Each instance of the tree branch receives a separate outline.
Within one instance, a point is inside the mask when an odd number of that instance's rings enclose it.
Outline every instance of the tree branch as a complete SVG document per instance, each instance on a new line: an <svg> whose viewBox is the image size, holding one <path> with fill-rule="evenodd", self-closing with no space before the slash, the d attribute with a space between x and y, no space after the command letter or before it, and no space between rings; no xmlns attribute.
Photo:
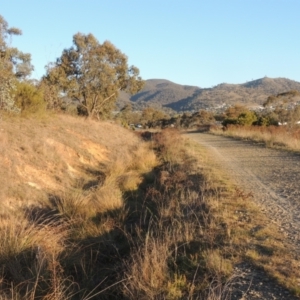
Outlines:
<svg viewBox="0 0 300 300"><path fill-rule="evenodd" d="M97 106L95 107L98 109L102 106L103 106L104 103L112 97L115 96L116 93L114 93L105 99Z"/></svg>

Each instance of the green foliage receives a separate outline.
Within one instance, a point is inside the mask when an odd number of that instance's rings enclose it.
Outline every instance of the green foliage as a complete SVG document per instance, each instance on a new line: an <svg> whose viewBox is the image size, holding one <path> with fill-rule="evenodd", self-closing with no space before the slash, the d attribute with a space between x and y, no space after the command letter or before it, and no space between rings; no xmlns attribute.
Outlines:
<svg viewBox="0 0 300 300"><path fill-rule="evenodd" d="M264 107L267 107L274 103L276 101L277 97L273 95L272 95L267 98L267 99L263 104Z"/></svg>
<svg viewBox="0 0 300 300"><path fill-rule="evenodd" d="M0 15L0 58L5 66L7 70L12 72L16 78L23 79L30 75L33 68L30 62L31 60L31 55L20 51L17 48L9 47L9 42L12 35L21 35L22 31L20 29L12 27L10 29L6 20Z"/></svg>
<svg viewBox="0 0 300 300"><path fill-rule="evenodd" d="M127 104L122 108L120 112L125 116L131 113L133 109L131 104L129 104L131 103Z"/></svg>
<svg viewBox="0 0 300 300"><path fill-rule="evenodd" d="M64 50L60 58L54 63L48 66L47 74L44 78L49 84L58 87L60 92L72 99L80 102L80 112L89 117L105 117L109 116L114 107L119 91L123 90L132 94L140 90L143 86L143 82L139 75L139 71L135 66L128 67L126 56L110 42L106 41L101 45L92 34L85 35L77 32L73 37L73 47Z"/></svg>
<svg viewBox="0 0 300 300"><path fill-rule="evenodd" d="M137 124L141 122L141 112L137 111L133 111L132 105L130 104L131 103L127 104L122 108L120 112L117 116L116 119L120 120L124 127L126 127L130 124Z"/></svg>
<svg viewBox="0 0 300 300"><path fill-rule="evenodd" d="M237 123L237 119L235 118L225 118L222 123L223 126L232 125L236 125Z"/></svg>
<svg viewBox="0 0 300 300"><path fill-rule="evenodd" d="M183 113L180 118L180 127L183 128L188 128L189 126L190 120L192 116L192 114L190 113Z"/></svg>
<svg viewBox="0 0 300 300"><path fill-rule="evenodd" d="M233 106L228 108L225 112L225 114L226 118L231 119L237 119L239 115L248 111L249 111L247 107L240 105L235 105Z"/></svg>
<svg viewBox="0 0 300 300"><path fill-rule="evenodd" d="M0 60L0 109L6 110L8 111L19 112L19 110L15 105L14 100L12 94L15 89L16 81L11 73L4 69L3 66Z"/></svg>
<svg viewBox="0 0 300 300"><path fill-rule="evenodd" d="M21 35L21 30L13 27L9 28L8 24L4 18L0 14L0 109L6 110L8 111L19 112L19 110L14 104L14 100L12 94L16 88L17 80L22 80L29 76L33 68L30 62L31 58L29 54L24 53L15 48L9 46L9 41L12 35Z"/></svg>
<svg viewBox="0 0 300 300"><path fill-rule="evenodd" d="M195 113L191 115L184 114L182 117L182 127L188 128L200 126L209 124L215 121L215 119L212 112L209 112L204 110L200 110L200 111Z"/></svg>
<svg viewBox="0 0 300 300"><path fill-rule="evenodd" d="M222 126L233 125L241 125L245 126L246 125L250 125L254 124L257 120L257 116L255 112L251 111L245 107L243 106L236 105L236 106L228 108L225 113L225 117L222 123L224 125Z"/></svg>
<svg viewBox="0 0 300 300"><path fill-rule="evenodd" d="M15 103L17 107L21 109L22 113L37 113L43 111L45 111L46 105L43 95L43 91L29 82L23 81L25 82L18 82L16 86L16 89L14 93Z"/></svg>
<svg viewBox="0 0 300 300"><path fill-rule="evenodd" d="M274 112L278 117L278 121L282 124L289 122L291 119L291 111L288 110L284 108L280 107L276 107L275 111Z"/></svg>
<svg viewBox="0 0 300 300"><path fill-rule="evenodd" d="M293 102L293 99L298 96L300 95L300 92L296 90L291 90L289 91L277 94L276 96L274 95L269 96L265 102L263 104L264 107L276 106L283 106L288 103Z"/></svg>
<svg viewBox="0 0 300 300"><path fill-rule="evenodd" d="M286 124L291 127L293 127L300 119L300 106L297 106L292 109L288 109L284 107L280 106L279 106L275 109L274 113L277 117L279 123L280 122L282 124Z"/></svg>
<svg viewBox="0 0 300 300"><path fill-rule="evenodd" d="M60 110L62 107L62 98L59 94L59 87L56 85L52 84L48 81L43 78L39 84L39 90L41 90L43 92L44 100L46 103L47 109L52 110Z"/></svg>
<svg viewBox="0 0 300 300"><path fill-rule="evenodd" d="M77 105L76 105L72 103L64 103L63 105L62 103L61 110L62 110L67 114L69 115L76 116L78 115L78 109Z"/></svg>
<svg viewBox="0 0 300 300"><path fill-rule="evenodd" d="M161 111L151 107L148 107L142 111L141 122L146 125L150 128L165 128L169 127L184 128L194 128L203 125L208 125L216 121L212 112L201 110L195 113L190 113L186 112L181 115L178 115L170 117L170 116Z"/></svg>
<svg viewBox="0 0 300 300"><path fill-rule="evenodd" d="M256 122L255 121L255 125L261 126L265 126L278 125L278 115L277 115L273 112L271 112L264 115L259 116Z"/></svg>
<svg viewBox="0 0 300 300"><path fill-rule="evenodd" d="M262 126L267 126L271 125L270 123L270 119L268 117L264 116L260 116L256 122L255 125Z"/></svg>
<svg viewBox="0 0 300 300"><path fill-rule="evenodd" d="M148 123L155 122L162 119L166 118L166 114L163 112L159 110L152 107L147 107L142 111L142 115L141 118L143 123Z"/></svg>
<svg viewBox="0 0 300 300"><path fill-rule="evenodd" d="M247 111L247 112L242 113L238 116L237 120L237 124L239 125L243 125L243 126L247 125L251 125L255 122L257 121L257 117L255 113L256 112L251 111Z"/></svg>

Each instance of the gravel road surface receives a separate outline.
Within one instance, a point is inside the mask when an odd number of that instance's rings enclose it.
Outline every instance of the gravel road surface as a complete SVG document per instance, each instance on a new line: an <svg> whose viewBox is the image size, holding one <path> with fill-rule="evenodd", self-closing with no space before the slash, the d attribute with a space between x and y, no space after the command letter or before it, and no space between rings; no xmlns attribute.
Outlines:
<svg viewBox="0 0 300 300"><path fill-rule="evenodd" d="M186 136L196 141L206 148L213 157L216 164L231 176L231 178L244 190L253 194L254 199L261 209L270 220L278 225L281 231L286 235L288 243L294 248L295 254L300 256L300 155L288 151L272 149L256 143L245 141L235 140L231 138L203 133L188 133ZM274 282L261 280L266 277L261 271L255 270L250 266L243 265L239 267L246 275L242 284L247 285L247 277L252 280L251 286L247 293L239 297L233 297L232 299L298 299L292 296L285 290L277 286Z"/></svg>

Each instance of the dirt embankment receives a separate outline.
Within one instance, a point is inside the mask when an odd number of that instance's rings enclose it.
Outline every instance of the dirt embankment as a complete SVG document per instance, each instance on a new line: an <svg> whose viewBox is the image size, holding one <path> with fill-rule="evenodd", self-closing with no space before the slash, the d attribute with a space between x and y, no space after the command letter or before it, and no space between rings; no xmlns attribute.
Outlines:
<svg viewBox="0 0 300 300"><path fill-rule="evenodd" d="M108 122L98 122L91 120L86 120L65 115L57 115L41 119L4 117L0 123L0 179L0 198L2 199L0 213L6 214L9 209L14 210L19 207L34 205L48 200L48 195L65 191L84 182L95 182L95 177L99 177L99 168L106 169L108 165L117 161L127 161L130 156L140 145L139 138L133 133L115 124Z"/></svg>

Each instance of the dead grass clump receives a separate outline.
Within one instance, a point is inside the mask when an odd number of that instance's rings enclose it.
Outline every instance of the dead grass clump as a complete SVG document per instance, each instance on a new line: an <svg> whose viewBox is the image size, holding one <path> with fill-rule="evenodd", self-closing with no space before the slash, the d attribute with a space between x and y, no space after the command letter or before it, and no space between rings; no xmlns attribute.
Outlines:
<svg viewBox="0 0 300 300"><path fill-rule="evenodd" d="M163 241L161 241L157 238L148 236L146 239L145 244L142 248L139 247L131 257L132 261L128 267L127 282L124 286L125 290L125 295L132 299L155 299L166 292L166 284L168 281L168 258L170 255L168 245Z"/></svg>
<svg viewBox="0 0 300 300"><path fill-rule="evenodd" d="M68 234L67 228L62 225L56 226L53 224L40 224L30 223L24 219L15 219L1 225L0 232L0 260L1 264L0 271L2 275L2 281L0 286L3 293L12 296L12 299L34 299L38 297L49 295L56 295L51 299L63 299L66 295L62 289L62 284L64 280L61 267L59 263L59 257L65 248L65 241Z"/></svg>
<svg viewBox="0 0 300 300"><path fill-rule="evenodd" d="M72 293L78 293L74 299L88 299L101 290L116 285L116 278L121 276L120 269L123 263L121 258L129 255L129 244L126 232L129 206L125 202L126 198L137 193L144 175L152 171L157 164L156 156L148 144L143 143L134 133L108 122L98 122L57 115L45 119L21 118L12 119L8 117L1 120L0 137L0 175L8 180L0 182L1 197L6 200L2 204L0 234L0 271L0 294L15 299L65 299L72 298ZM132 215L133 208L129 208Z"/></svg>
<svg viewBox="0 0 300 300"><path fill-rule="evenodd" d="M114 210L122 208L124 204L122 196L122 193L118 186L118 185L113 186L115 185L108 184L110 185L104 185L98 188L93 194L91 200L97 208L97 211L102 213L107 211Z"/></svg>
<svg viewBox="0 0 300 300"><path fill-rule="evenodd" d="M178 130L174 129L167 129L155 134L152 138L153 140L156 144L156 150L158 151L160 159L164 162L168 162L170 164L174 164L181 163L183 158L184 150L184 145L183 140Z"/></svg>
<svg viewBox="0 0 300 300"><path fill-rule="evenodd" d="M229 261L231 260L226 259L221 255L219 250L208 250L204 252L204 259L207 267L210 272L211 272L213 277L216 276L224 276L228 277L233 274L233 269L232 262Z"/></svg>
<svg viewBox="0 0 300 300"><path fill-rule="evenodd" d="M96 177L92 170L102 171L119 172L116 176L121 175L128 171L135 171L139 174L149 171L156 163L154 153L132 132L109 122L96 122L92 120L86 120L65 115L53 115L44 119L6 117L1 120L0 133L0 176L8 179L0 184L1 193L5 195L5 199L9 198L13 200L15 209L17 200L20 205L34 205L41 197L46 198L49 193L56 194L74 186L74 182L89 176L91 180ZM128 184L131 190L134 184ZM5 205L9 206L9 203L2 203ZM123 165L119 168L118 164Z"/></svg>
<svg viewBox="0 0 300 300"><path fill-rule="evenodd" d="M130 165L130 169L138 171L138 172L143 174L148 172L152 170L158 164L156 155L152 149L150 149L149 145L145 143L142 143L132 151L132 159Z"/></svg>
<svg viewBox="0 0 300 300"><path fill-rule="evenodd" d="M53 209L57 212L57 216L58 215L67 221L71 221L75 219L86 219L93 215L94 213L93 207L90 204L89 193L84 194L81 190L70 190L69 192L65 191L57 196L54 195L50 197L50 201Z"/></svg>

